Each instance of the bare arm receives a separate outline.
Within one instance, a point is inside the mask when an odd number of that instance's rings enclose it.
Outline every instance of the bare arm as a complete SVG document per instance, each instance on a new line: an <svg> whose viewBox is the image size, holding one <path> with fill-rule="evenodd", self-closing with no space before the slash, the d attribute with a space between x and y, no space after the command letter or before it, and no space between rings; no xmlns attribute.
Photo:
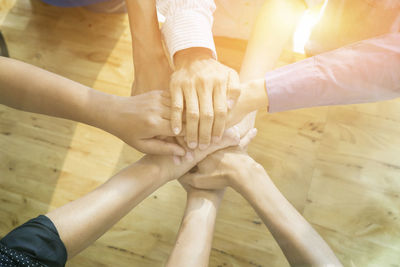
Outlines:
<svg viewBox="0 0 400 267"><path fill-rule="evenodd" d="M181 179L195 187L200 188L214 190L230 186L240 193L253 207L270 231L278 243L289 262L292 266L342 266L332 251L326 243L312 227L285 198L275 186L262 166L245 154L238 152L233 149L228 149L228 151L219 151L210 156L199 164L199 172L194 174L187 174Z"/></svg>
<svg viewBox="0 0 400 267"><path fill-rule="evenodd" d="M241 182L237 183L234 187L250 203L276 240L285 255L291 266L342 266L330 247L305 219L301 215L287 200L276 187L265 171L262 166L254 162L251 170L249 170L246 176L239 178Z"/></svg>
<svg viewBox="0 0 400 267"><path fill-rule="evenodd" d="M174 248L167 262L166 266L182 267L191 266L204 266L204 267L208 266L216 217L219 206L223 196L223 190L202 190L191 188L188 191L187 202L185 212Z"/></svg>
<svg viewBox="0 0 400 267"><path fill-rule="evenodd" d="M156 7L156 0L150 0L142 1L140 0L125 0L126 3L129 19L132 41L134 68L134 83L132 87L132 95L136 95L145 92L153 90L167 90L169 85L170 76L172 72L167 58L165 54L161 39L161 33L157 16Z"/></svg>
<svg viewBox="0 0 400 267"><path fill-rule="evenodd" d="M53 211L47 214L58 230L59 234L67 249L68 258L71 258L92 243L134 207L150 194L162 185L169 181L179 177L188 171L200 161L205 158L208 154L225 147L239 144L239 132L232 130L228 130L223 141L217 145L212 145L206 150L202 151L196 150L192 152L192 158L183 160L180 165L175 164L173 158L169 156L153 156L147 155L137 162L118 173L107 182L88 194Z"/></svg>
<svg viewBox="0 0 400 267"><path fill-rule="evenodd" d="M185 150L176 144L154 138L159 135L170 136L175 136L170 127L169 116L170 112L169 107L170 100L160 91L151 92L134 97L124 97L103 93L55 74L28 64L12 59L0 57L0 103L18 109L76 121L97 127L113 134L141 152L153 154L172 154L181 156L185 154Z"/></svg>
<svg viewBox="0 0 400 267"><path fill-rule="evenodd" d="M81 122L98 127L101 127L100 119L106 117L105 105L110 99L109 95L92 89L83 85L47 71L19 61L12 59L0 57L0 103L18 109L72 120Z"/></svg>

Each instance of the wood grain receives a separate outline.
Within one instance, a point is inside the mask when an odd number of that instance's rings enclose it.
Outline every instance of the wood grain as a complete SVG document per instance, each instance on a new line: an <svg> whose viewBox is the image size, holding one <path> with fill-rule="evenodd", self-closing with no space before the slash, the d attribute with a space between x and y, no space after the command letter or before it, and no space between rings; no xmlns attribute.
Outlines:
<svg viewBox="0 0 400 267"><path fill-rule="evenodd" d="M267 169L274 182L295 207L311 222L332 247L346 266L400 266L400 101L390 101L381 103L342 107L317 108L271 114L260 111L256 123L259 133L249 148L249 153ZM0 105L0 237L30 218L46 212L83 195L102 183L113 174L142 155L107 133L89 126L35 114L20 112ZM0 5L0 28L6 38L12 57L41 67L102 91L122 95L128 95L133 78L131 46L127 16L96 14L81 8L54 8L36 0L29 1L1 0ZM185 203L185 193L176 182L171 182L149 197L89 248L69 262L66 266L163 266L173 246ZM210 263L212 267L223 266L289 266L283 254L261 221L244 199L232 190L228 190L218 216ZM223 38L215 38L220 60L224 63L238 69L246 46L245 42ZM287 50L280 59L279 66L304 58Z"/></svg>

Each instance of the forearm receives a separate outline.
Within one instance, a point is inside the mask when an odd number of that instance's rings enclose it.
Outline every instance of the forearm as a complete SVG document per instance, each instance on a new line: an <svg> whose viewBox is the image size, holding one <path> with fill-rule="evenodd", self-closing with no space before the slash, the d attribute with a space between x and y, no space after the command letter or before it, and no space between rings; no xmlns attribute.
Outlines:
<svg viewBox="0 0 400 267"><path fill-rule="evenodd" d="M241 193L246 198L256 211L278 243L289 262L292 266L326 266L330 264L334 266L341 266L341 264L327 244L312 227L285 198L275 186L263 169L259 170L257 175L253 173L251 179L245 179L247 183L243 183L239 186L236 184L235 189Z"/></svg>
<svg viewBox="0 0 400 267"><path fill-rule="evenodd" d="M188 193L188 198L185 212L178 235L175 246L167 262L166 266L208 266L210 252L211 250L213 234L217 212L222 196L212 191L192 189L192 192Z"/></svg>
<svg viewBox="0 0 400 267"><path fill-rule="evenodd" d="M242 82L254 79L263 78L266 72L273 69L285 45L290 39L294 31L296 25L302 14L305 10L305 6L303 1L297 0L293 1L281 0L267 0L264 4L258 15L251 34L241 68L240 73L240 77Z"/></svg>
<svg viewBox="0 0 400 267"><path fill-rule="evenodd" d="M107 112L105 110L112 96L92 89L83 85L55 74L28 64L12 59L0 57L0 103L17 109L68 119L84 123L98 127L101 127L100 122L105 120Z"/></svg>
<svg viewBox="0 0 400 267"><path fill-rule="evenodd" d="M157 165L145 157L133 165L123 170L110 179L105 183L93 191L78 199L52 211L47 214L56 227L62 240L67 248L68 258L71 258L91 244L103 234L138 204L144 199L167 181L161 174L161 171Z"/></svg>
<svg viewBox="0 0 400 267"><path fill-rule="evenodd" d="M137 63L152 62L154 58L164 56L164 53L161 40L161 34L157 17L156 4L156 0L139 1L141 0L126 0L126 4L128 13L131 32L134 61L137 67Z"/></svg>
<svg viewBox="0 0 400 267"><path fill-rule="evenodd" d="M265 88L264 76L266 72L273 69L282 51L284 46L291 37L295 28L295 26L305 8L303 1L290 1L270 0L265 2L256 19L246 50L241 67L240 74L240 78L242 85L242 92L235 107L229 114L228 126L234 125L245 118L249 125L254 125L256 115L256 111L261 108L268 108L268 99ZM284 23L280 18L285 18Z"/></svg>

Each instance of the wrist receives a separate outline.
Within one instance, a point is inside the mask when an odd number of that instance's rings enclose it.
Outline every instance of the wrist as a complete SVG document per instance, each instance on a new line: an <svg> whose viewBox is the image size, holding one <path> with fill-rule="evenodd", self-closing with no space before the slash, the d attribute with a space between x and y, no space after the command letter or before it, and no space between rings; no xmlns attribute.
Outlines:
<svg viewBox="0 0 400 267"><path fill-rule="evenodd" d="M88 100L86 107L86 112L83 113L85 117L83 122L87 124L101 129L105 131L110 132L109 126L109 122L112 120L111 115L115 113L115 108L114 108L117 96L110 94L104 93L90 88Z"/></svg>
<svg viewBox="0 0 400 267"><path fill-rule="evenodd" d="M197 60L203 60L214 59L212 52L210 49L201 47L191 47L193 48L189 48L181 50L175 53L173 58L176 69L178 69L186 66Z"/></svg>
<svg viewBox="0 0 400 267"><path fill-rule="evenodd" d="M264 169L260 164L251 159L243 164L237 166L243 166L240 168L236 168L234 172L229 177L231 186L234 190L238 192L244 196L255 196L255 192L259 190L260 186L264 184L267 178L269 178Z"/></svg>
<svg viewBox="0 0 400 267"><path fill-rule="evenodd" d="M188 201L197 200L206 200L212 203L218 208L222 200L223 196L225 190L207 190L191 188L188 193L187 196Z"/></svg>
<svg viewBox="0 0 400 267"><path fill-rule="evenodd" d="M268 97L266 91L265 83L265 79L257 79L249 82L245 83L243 90L243 95L244 109L246 112L246 114L259 109L268 107Z"/></svg>

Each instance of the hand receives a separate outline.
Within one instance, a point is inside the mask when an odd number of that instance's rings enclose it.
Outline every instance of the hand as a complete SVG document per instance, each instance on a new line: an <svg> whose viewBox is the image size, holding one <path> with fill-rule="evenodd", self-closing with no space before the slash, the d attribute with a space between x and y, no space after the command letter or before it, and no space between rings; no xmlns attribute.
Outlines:
<svg viewBox="0 0 400 267"><path fill-rule="evenodd" d="M192 150L189 149L184 157L169 156L153 155L147 155L141 159L147 164L150 164L156 166L160 173L159 177L164 180L168 181L179 178L194 167L198 163L208 156L216 151L229 147L240 147L244 146L250 142L251 138L254 134L254 130L249 132L241 138L240 135L240 129L236 126L226 130L220 143L215 144L211 144L207 149L203 150L198 149Z"/></svg>
<svg viewBox="0 0 400 267"><path fill-rule="evenodd" d="M198 169L194 172L190 172L180 178L181 183L189 184L195 188L214 190L222 189L228 186L230 186L237 190L239 188L243 186L243 184L251 182L251 177L255 177L257 172L265 172L264 168L244 152L233 148L216 152L208 157L197 165Z"/></svg>
<svg viewBox="0 0 400 267"><path fill-rule="evenodd" d="M216 203L220 203L223 197L225 190L225 188L218 189L214 190L210 190L200 189L196 188L185 182L180 179L178 181L185 190L187 193L187 197L188 199L197 197L198 198L210 199L216 201Z"/></svg>
<svg viewBox="0 0 400 267"><path fill-rule="evenodd" d="M192 149L196 148L199 142L199 149L204 149L208 147L212 137L214 142L219 141L225 129L225 122L227 117L228 103L233 106L240 94L239 81L238 74L232 69L223 65L211 57L211 51L204 48L189 48L176 53L174 57L176 68L175 72L172 74L170 83L171 103L171 126L175 134L179 134L182 129L182 116L185 102L186 114L186 139L188 146Z"/></svg>
<svg viewBox="0 0 400 267"><path fill-rule="evenodd" d="M177 144L158 139L157 136L175 136L170 127L170 114L169 103L170 99L164 96L162 91L152 91L147 93L131 97L112 96L109 108L107 117L104 121L105 125L102 128L118 137L128 144L141 152L151 154L170 155L183 156L186 152L182 147Z"/></svg>
<svg viewBox="0 0 400 267"><path fill-rule="evenodd" d="M268 109L268 97L266 92L265 83L265 79L257 79L249 82L243 83L240 85L241 89L241 94L235 106L228 114L228 118L226 124L227 127L230 127L240 122L250 113L259 109Z"/></svg>

